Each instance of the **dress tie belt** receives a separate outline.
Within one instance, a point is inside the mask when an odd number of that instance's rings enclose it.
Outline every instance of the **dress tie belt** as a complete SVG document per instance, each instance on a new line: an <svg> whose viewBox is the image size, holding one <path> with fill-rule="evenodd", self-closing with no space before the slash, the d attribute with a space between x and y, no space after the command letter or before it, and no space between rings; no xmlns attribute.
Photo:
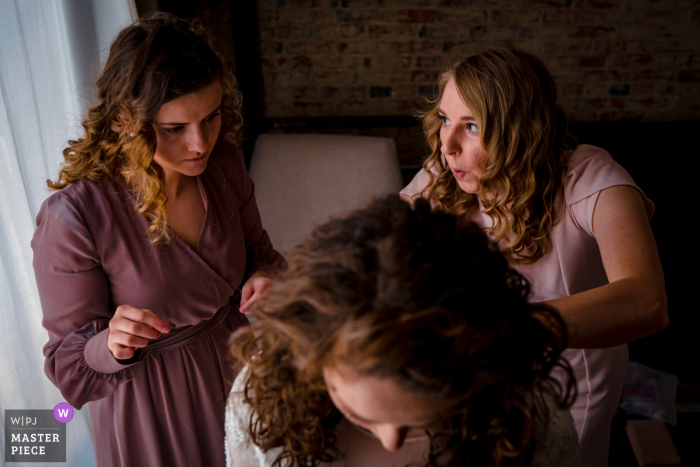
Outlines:
<svg viewBox="0 0 700 467"><path fill-rule="evenodd" d="M148 355L154 355L170 351L186 345L202 338L208 335L226 318L229 313L234 313L238 310L234 306L240 302L241 295L239 290L234 295L230 297L226 305L220 308L212 318L203 320L197 324L176 329L171 329L171 332L167 334L165 338L156 340L141 350L144 357Z"/></svg>

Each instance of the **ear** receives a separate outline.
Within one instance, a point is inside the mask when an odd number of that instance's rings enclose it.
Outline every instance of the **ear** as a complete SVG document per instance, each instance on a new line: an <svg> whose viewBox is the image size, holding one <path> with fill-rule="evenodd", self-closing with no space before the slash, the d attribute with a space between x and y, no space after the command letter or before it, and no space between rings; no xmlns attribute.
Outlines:
<svg viewBox="0 0 700 467"><path fill-rule="evenodd" d="M133 138L134 137L136 133L133 127L133 125L129 126L127 126L127 124L126 120L122 115L118 114L117 113L116 117L122 127L126 127L125 129L128 135Z"/></svg>

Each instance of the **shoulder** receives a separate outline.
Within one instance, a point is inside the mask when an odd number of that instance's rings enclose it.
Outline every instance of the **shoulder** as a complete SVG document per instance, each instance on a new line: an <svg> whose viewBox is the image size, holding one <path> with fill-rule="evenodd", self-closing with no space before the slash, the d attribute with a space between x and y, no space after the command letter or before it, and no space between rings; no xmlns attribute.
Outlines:
<svg viewBox="0 0 700 467"><path fill-rule="evenodd" d="M42 204L37 219L37 228L48 215L71 226L86 223L86 215L97 211L96 206L100 204L100 201L106 197L104 183L81 179L74 183L48 197Z"/></svg>
<svg viewBox="0 0 700 467"><path fill-rule="evenodd" d="M603 149L589 145L580 145L570 154L567 166L567 175L564 184L564 192L566 203L570 205L606 188L618 185L636 185L631 177L623 167L616 162L608 152Z"/></svg>
<svg viewBox="0 0 700 467"><path fill-rule="evenodd" d="M54 193L46 199L42 205L42 211L44 206L52 211L66 209L71 206L77 211L85 214L99 212L101 207L105 202L119 188L115 187L120 183L116 180L112 181L98 182L85 179L81 179L59 191Z"/></svg>
<svg viewBox="0 0 700 467"><path fill-rule="evenodd" d="M654 203L647 198L642 189L638 186L630 175L621 165L616 162L608 152L601 148L589 145L579 145L570 155L567 164L567 173L563 188L566 205L571 206L584 200L590 201L591 206L588 214L592 215L592 209L599 193L604 190L616 186L629 186L636 189L642 197L649 219L654 213Z"/></svg>

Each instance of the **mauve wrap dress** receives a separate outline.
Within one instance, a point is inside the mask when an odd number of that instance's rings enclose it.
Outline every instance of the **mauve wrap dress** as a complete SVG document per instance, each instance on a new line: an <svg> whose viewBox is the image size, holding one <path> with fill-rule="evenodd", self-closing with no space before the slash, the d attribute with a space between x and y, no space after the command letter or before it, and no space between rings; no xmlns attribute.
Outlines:
<svg viewBox="0 0 700 467"><path fill-rule="evenodd" d="M147 219L136 212L133 196L123 178L99 183L83 179L48 198L41 207L32 244L34 255L33 263L43 311L43 324L50 336L44 348L46 374L72 406L79 409L87 403L98 467L224 466L224 405L235 377L227 345L232 332L248 320L238 311L241 285L255 270L273 274L286 266L284 259L273 248L261 222L251 183L240 152L225 143L219 143L212 153L206 171L197 178L206 214L195 252L172 232L170 244L152 245L147 235ZM119 363L107 348L108 324L118 306L124 304L151 310L171 326L171 332L153 340L126 364Z"/></svg>

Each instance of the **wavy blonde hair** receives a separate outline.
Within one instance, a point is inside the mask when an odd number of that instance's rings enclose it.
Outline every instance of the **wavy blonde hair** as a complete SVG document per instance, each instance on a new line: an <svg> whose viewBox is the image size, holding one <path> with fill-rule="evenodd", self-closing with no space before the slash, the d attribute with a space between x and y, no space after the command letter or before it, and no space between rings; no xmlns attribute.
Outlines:
<svg viewBox="0 0 700 467"><path fill-rule="evenodd" d="M222 126L220 138L234 144L243 121L241 112L242 98L233 75L209 34L197 20L186 21L162 12L140 18L120 32L112 44L104 69L97 82L99 104L89 109L87 117L81 123L86 135L76 140L70 140L63 152L64 160L56 181L47 180L48 188L59 190L83 178L97 182L123 177L134 194L137 212L145 216L150 223L148 233L152 243L169 242L170 236L167 228L165 208L167 201L163 170L153 159L156 143L156 139L153 123L161 106L169 101L202 88L220 78L223 91L222 108Z"/></svg>
<svg viewBox="0 0 700 467"><path fill-rule="evenodd" d="M264 451L283 447L273 465L315 466L341 458L333 430L342 417L330 399L321 370L343 362L360 374L393 379L403 390L451 408L448 416L429 430L430 450L425 467L477 465L496 467L527 465L545 434L550 412L539 395L552 390L560 406L568 407L575 393L570 365L559 357L567 342L559 344L557 334L566 337L563 321L554 308L528 304L529 283L510 265L476 224L465 224L451 214L432 212L428 203L418 199L415 210L395 196L374 201L368 207L322 225L291 253L289 267L251 308L255 321L235 334L231 349L239 364L248 366L244 399L253 409L248 428L252 441ZM550 375L554 367L563 369L565 383L561 385ZM552 324L544 327L539 317Z"/></svg>
<svg viewBox="0 0 700 467"><path fill-rule="evenodd" d="M443 73L439 80L439 97L428 102L429 108L421 114L424 131L432 152L423 165L430 178L430 182L421 193L436 202L441 209L463 216L479 207L477 195L463 192L442 158L441 151L439 107L446 84L453 78L460 96L472 112L479 126L481 142L487 153L484 173L481 178L478 196L493 224L488 233L499 243L505 237L508 241L503 253L515 264L532 264L545 255L551 247L549 234L558 220L555 199L565 177L568 151L577 145L575 138L568 130L567 118L562 108L556 103L557 93L553 78L542 62L533 55L513 47L496 47L477 53L462 60ZM512 230L514 237L507 237ZM437 175L430 171L437 169Z"/></svg>

